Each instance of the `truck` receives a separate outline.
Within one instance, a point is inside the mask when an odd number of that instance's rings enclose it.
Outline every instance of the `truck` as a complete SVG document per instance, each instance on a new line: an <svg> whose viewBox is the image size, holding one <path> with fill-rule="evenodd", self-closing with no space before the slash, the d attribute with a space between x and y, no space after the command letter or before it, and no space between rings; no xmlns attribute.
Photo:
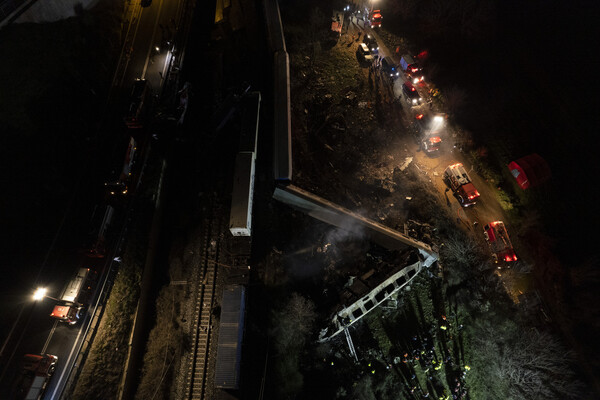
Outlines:
<svg viewBox="0 0 600 400"><path fill-rule="evenodd" d="M417 84L425 80L422 67L417 63L411 55L406 54L401 57L400 61L400 65L404 73L409 77L412 84Z"/></svg>
<svg viewBox="0 0 600 400"><path fill-rule="evenodd" d="M457 163L447 167L444 172L444 180L450 188L462 207L467 207L475 204L480 195L473 184L470 177L464 167L462 163Z"/></svg>
<svg viewBox="0 0 600 400"><path fill-rule="evenodd" d="M382 22L382 17L381 10L377 9L372 12L370 20L370 24L372 28L381 28Z"/></svg>
<svg viewBox="0 0 600 400"><path fill-rule="evenodd" d="M421 149L428 155L434 155L439 153L442 142L441 134L445 125L444 116L440 114L417 114L415 118L415 127L414 131L415 137Z"/></svg>
<svg viewBox="0 0 600 400"><path fill-rule="evenodd" d="M22 400L37 400L41 399L50 380L55 371L58 357L50 354L25 354L23 361L23 369L20 378L16 398Z"/></svg>
<svg viewBox="0 0 600 400"><path fill-rule="evenodd" d="M68 284L58 301L50 315L51 317L68 324L73 325L81 319L85 312L85 303L89 300L89 296L91 291L91 274L89 268L79 268L74 278Z"/></svg>
<svg viewBox="0 0 600 400"><path fill-rule="evenodd" d="M495 221L489 223L484 226L484 236L486 241L491 249L493 258L496 263L508 263L517 261L517 257L515 253L507 231L503 222L501 221ZM499 264L498 269L502 268Z"/></svg>
<svg viewBox="0 0 600 400"><path fill-rule="evenodd" d="M144 127L151 89L147 80L138 78L134 82L129 98L129 105L127 113L124 118L126 126L131 129L140 129Z"/></svg>
<svg viewBox="0 0 600 400"><path fill-rule="evenodd" d="M137 142L132 135L129 140L128 147L126 151L124 161L118 176L114 176L113 180L105 183L106 192L111 196L123 196L127 194L129 190L129 185L131 180L132 172L135 163L137 159L137 154L138 146Z"/></svg>

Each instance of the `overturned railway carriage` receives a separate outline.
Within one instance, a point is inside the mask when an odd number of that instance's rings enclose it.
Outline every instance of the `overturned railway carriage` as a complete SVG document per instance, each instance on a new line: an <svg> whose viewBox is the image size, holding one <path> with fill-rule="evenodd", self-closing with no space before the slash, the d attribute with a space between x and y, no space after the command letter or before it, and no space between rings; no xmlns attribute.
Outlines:
<svg viewBox="0 0 600 400"><path fill-rule="evenodd" d="M322 342L332 338L373 310L411 282L424 267L423 258L417 251L410 251L408 262L391 269L370 269L359 277L351 278L340 296L340 303L334 311L328 326L321 330L318 340Z"/></svg>

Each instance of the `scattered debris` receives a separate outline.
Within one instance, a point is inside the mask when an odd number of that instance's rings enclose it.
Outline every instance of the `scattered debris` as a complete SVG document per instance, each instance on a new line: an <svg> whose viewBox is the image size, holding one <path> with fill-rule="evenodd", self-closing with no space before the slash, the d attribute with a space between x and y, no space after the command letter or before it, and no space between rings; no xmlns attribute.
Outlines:
<svg viewBox="0 0 600 400"><path fill-rule="evenodd" d="M400 167L400 171L404 171L412 161L413 159L413 157L407 157L403 163Z"/></svg>

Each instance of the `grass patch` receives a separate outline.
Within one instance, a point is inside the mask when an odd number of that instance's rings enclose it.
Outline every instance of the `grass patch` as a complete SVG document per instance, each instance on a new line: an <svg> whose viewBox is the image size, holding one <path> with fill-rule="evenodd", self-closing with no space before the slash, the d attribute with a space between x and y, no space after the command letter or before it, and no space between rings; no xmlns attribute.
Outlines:
<svg viewBox="0 0 600 400"><path fill-rule="evenodd" d="M181 356L187 342L184 337L180 309L185 296L186 289L182 286L167 286L162 289L156 302L156 326L151 330L148 340L141 380L136 395L136 399L145 399L154 397L163 398L169 398L169 394L176 388L173 383L174 371L179 370L178 366L182 360ZM179 398L184 395L180 392L177 397Z"/></svg>
<svg viewBox="0 0 600 400"><path fill-rule="evenodd" d="M141 276L146 247L145 234L139 225L136 234L131 236L137 238L129 242L122 258L123 259L103 315L96 335L88 357L82 370L71 398L76 400L116 398L119 386L128 352L128 341L130 336L139 296Z"/></svg>

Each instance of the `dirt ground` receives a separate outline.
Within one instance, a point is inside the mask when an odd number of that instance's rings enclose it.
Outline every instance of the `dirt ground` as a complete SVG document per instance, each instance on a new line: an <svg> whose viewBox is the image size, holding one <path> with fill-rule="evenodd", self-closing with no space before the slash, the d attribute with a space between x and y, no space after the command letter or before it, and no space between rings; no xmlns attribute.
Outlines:
<svg viewBox="0 0 600 400"><path fill-rule="evenodd" d="M441 212L445 212L457 222L457 227L471 234L482 246L486 247L481 226L490 221L506 219L494 186L476 174L468 157L456 144L465 140L465 134L447 119L445 129L441 132L442 144L439 154L432 156L422 151L416 138L415 115L429 113L431 108L439 109L439 103L426 101L420 106L410 107L396 89L405 78L401 76L392 83L382 77L379 72L359 63L356 51L363 38L363 32L374 34L369 30L364 31L354 25L328 48L324 46L308 47L297 53L291 53L292 115L295 184L348 208L395 228L417 215L409 215L409 209L426 209L427 205L417 204L416 192L424 189L418 185L407 185L403 171L407 168L414 168L425 184L431 184L436 190L430 194L436 199ZM482 196L477 206L463 209L448 190L442 179L444 169L455 162L463 162ZM528 288L528 279L521 274L507 273L502 275L506 282L506 288L516 302L518 294ZM393 55L385 43L394 40L388 33L379 43L381 54ZM421 84L418 88L423 98L429 100L428 84ZM420 216L426 222L431 217L422 212Z"/></svg>

